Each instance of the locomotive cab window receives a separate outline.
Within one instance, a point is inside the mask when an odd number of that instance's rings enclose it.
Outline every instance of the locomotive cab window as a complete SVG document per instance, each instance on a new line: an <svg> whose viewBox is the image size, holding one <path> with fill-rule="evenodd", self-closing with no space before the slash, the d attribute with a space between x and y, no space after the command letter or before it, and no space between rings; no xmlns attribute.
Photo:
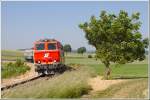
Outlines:
<svg viewBox="0 0 150 100"><path fill-rule="evenodd" d="M44 50L44 46L45 48L44 43L38 43L40 44L36 44L36 49L39 50Z"/></svg>
<svg viewBox="0 0 150 100"><path fill-rule="evenodd" d="M56 48L56 43L48 43L48 50L55 50Z"/></svg>

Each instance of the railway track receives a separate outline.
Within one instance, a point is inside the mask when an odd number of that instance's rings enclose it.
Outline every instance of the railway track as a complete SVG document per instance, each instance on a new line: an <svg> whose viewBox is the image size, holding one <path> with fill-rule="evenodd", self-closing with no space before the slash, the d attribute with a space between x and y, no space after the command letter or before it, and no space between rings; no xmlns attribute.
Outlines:
<svg viewBox="0 0 150 100"><path fill-rule="evenodd" d="M41 77L42 77L42 75L38 75L38 76L33 77L29 79L22 81L9 85L3 86L1 87L1 91L12 88L19 85L32 81L37 79Z"/></svg>
<svg viewBox="0 0 150 100"><path fill-rule="evenodd" d="M4 85L1 85L1 91L9 89L22 84L33 81L40 78L43 78L47 80L51 78L53 78L51 77L57 74L60 74L64 72L66 70L70 70L70 69L67 65L68 68L64 70L63 71L63 72L58 72L54 74L50 74L43 77L42 76L44 75L35 75L35 76L24 80L20 80L20 81L14 83L13 81L11 84ZM31 71L33 74L34 69L33 71ZM31 63L27 63L29 64ZM30 66L32 65L28 65ZM32 66L31 68L33 68ZM30 74L29 73L29 75L30 75ZM27 76L28 76L28 75L27 74Z"/></svg>
<svg viewBox="0 0 150 100"><path fill-rule="evenodd" d="M22 84L33 81L40 78L45 78L43 79L48 80L56 75L56 76L59 75L58 73L56 74L52 74L44 75L40 75L33 77L29 79L18 82L11 84L12 85L1 86L1 91L9 89Z"/></svg>

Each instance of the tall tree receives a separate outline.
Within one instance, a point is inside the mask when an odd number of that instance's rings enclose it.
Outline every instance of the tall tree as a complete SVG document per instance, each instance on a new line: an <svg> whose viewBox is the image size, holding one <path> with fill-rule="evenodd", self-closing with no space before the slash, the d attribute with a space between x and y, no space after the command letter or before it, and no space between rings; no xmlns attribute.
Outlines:
<svg viewBox="0 0 150 100"><path fill-rule="evenodd" d="M77 49L77 52L81 54L84 54L82 53L86 52L86 48L85 47L81 47Z"/></svg>
<svg viewBox="0 0 150 100"><path fill-rule="evenodd" d="M145 59L145 48L147 48L149 42L147 38L143 39L142 36L142 35L139 30L141 23L139 20L140 16L140 14L139 12L135 13L133 13L130 17L126 11L120 10L120 13L117 15L113 14L109 14L105 11L102 11L99 17L97 19L95 16L91 16L91 18L89 22L86 22L79 25L80 28L85 32L85 36L89 43L89 44L93 45L96 49L96 54L97 58L99 58L105 66L106 70L105 71L105 78L107 78L109 77L111 72L110 65L111 62L122 64L133 62L134 60L138 60L141 61Z"/></svg>
<svg viewBox="0 0 150 100"><path fill-rule="evenodd" d="M66 55L67 53L72 51L71 45L70 44L66 44L62 47L64 48L64 52L66 52Z"/></svg>

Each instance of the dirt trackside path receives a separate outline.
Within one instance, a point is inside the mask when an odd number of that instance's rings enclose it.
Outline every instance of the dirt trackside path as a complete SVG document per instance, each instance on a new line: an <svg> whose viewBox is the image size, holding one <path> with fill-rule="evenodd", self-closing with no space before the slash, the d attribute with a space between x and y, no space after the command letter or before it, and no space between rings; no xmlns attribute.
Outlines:
<svg viewBox="0 0 150 100"><path fill-rule="evenodd" d="M24 80L26 80L33 77L37 76L38 74L34 71L35 67L33 63L26 63L30 68L30 70L25 73L25 74L11 78L7 79L2 79L1 84L2 82L2 86L4 86L12 84L23 81Z"/></svg>
<svg viewBox="0 0 150 100"><path fill-rule="evenodd" d="M125 84L126 83L122 84L122 85L120 89L119 90L118 92L117 90L113 96L115 98L147 98L148 96L148 80L146 79L136 79L134 80L133 80Z"/></svg>
<svg viewBox="0 0 150 100"><path fill-rule="evenodd" d="M104 90L110 86L114 84L116 84L127 81L127 80L122 79L124 80L119 79L115 80L102 80L102 77L98 76L94 78L91 78L89 81L89 85L91 85L94 92Z"/></svg>
<svg viewBox="0 0 150 100"><path fill-rule="evenodd" d="M90 95L95 93L99 91L102 91L106 89L112 85L127 81L129 81L124 79L110 80L104 80L103 81L102 76L98 76L90 79L89 79L88 83L92 88L92 89L88 95L84 95L83 98L91 97L90 96Z"/></svg>
<svg viewBox="0 0 150 100"><path fill-rule="evenodd" d="M89 79L89 84L92 88L92 89L88 94L83 96L83 98L147 98L148 96L148 80L147 78L135 79L124 79L108 80L102 80L102 77L97 76L97 77Z"/></svg>

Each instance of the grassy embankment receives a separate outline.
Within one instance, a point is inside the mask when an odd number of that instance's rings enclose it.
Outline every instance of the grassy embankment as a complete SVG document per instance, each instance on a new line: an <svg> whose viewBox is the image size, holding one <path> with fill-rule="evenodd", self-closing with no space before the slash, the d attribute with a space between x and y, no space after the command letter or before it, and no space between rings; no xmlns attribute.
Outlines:
<svg viewBox="0 0 150 100"><path fill-rule="evenodd" d="M2 78L9 78L17 76L23 74L27 71L30 70L30 67L25 64L24 63L24 59L23 52L19 51L11 50L1 50L1 58L2 62L1 65L2 65L1 67L2 71L1 76L2 74ZM14 62L8 62L10 61L16 61Z"/></svg>
<svg viewBox="0 0 150 100"><path fill-rule="evenodd" d="M30 82L26 84L21 85L9 90L4 91L2 94L2 98L78 98L85 94L89 93L88 92L91 88L87 83L87 79L93 75L90 71L81 67L75 70L71 71L67 71L61 75L59 75L49 79L49 80L42 79L40 80L36 80L32 82Z"/></svg>
<svg viewBox="0 0 150 100"><path fill-rule="evenodd" d="M23 61L19 60L16 60L18 61L11 63L13 62L5 63L1 63L2 65L2 69L1 67L2 71L1 70L2 74L1 72L2 78L9 78L13 77L18 76L25 73L26 71L30 70L30 67L26 65Z"/></svg>
<svg viewBox="0 0 150 100"><path fill-rule="evenodd" d="M135 80L131 80L123 83L113 85L109 87L105 90L96 92L90 95L90 98L148 98L148 79L133 79Z"/></svg>

